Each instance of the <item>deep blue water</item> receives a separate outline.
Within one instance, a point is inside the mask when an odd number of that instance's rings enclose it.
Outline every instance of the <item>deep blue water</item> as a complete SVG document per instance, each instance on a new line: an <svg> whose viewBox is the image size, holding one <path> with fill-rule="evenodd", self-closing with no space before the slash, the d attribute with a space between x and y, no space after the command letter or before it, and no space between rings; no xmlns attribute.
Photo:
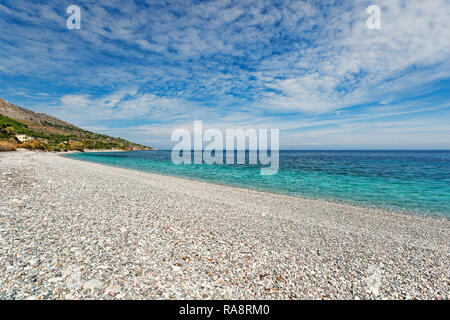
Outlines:
<svg viewBox="0 0 450 320"><path fill-rule="evenodd" d="M278 174L271 176L261 176L259 165L228 165L186 164L176 165L171 162L170 151L135 151L133 152L83 153L66 155L72 158L121 167L230 185L304 197L336 200L370 206L403 210L419 214L432 214L450 217L450 151L280 151L280 168Z"/></svg>

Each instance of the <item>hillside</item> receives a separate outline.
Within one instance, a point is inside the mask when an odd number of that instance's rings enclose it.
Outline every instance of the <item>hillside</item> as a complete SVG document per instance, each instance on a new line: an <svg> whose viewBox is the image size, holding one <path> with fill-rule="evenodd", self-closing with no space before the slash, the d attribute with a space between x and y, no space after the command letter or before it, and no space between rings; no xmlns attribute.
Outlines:
<svg viewBox="0 0 450 320"><path fill-rule="evenodd" d="M5 100L0 98L0 140L4 145L8 143L15 147L21 147L31 149L38 149L50 151L62 151L91 149L102 150L108 149L131 150L151 150L152 148L138 144L122 139L87 131L69 123L43 113L38 113L12 104Z"/></svg>

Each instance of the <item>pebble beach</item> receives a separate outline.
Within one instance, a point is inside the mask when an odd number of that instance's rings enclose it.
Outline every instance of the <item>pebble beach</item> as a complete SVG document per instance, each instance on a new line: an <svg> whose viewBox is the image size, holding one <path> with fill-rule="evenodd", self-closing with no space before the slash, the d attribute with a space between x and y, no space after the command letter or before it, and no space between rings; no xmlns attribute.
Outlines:
<svg viewBox="0 0 450 320"><path fill-rule="evenodd" d="M299 198L200 182L69 159L55 153L19 151L0 153L0 299L450 299L450 219L441 217L427 217L322 200Z"/></svg>

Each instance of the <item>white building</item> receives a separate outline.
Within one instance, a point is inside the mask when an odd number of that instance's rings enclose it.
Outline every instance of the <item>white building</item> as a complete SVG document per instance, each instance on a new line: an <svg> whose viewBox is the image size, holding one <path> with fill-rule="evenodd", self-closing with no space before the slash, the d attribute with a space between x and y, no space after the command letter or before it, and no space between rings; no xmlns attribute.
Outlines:
<svg viewBox="0 0 450 320"><path fill-rule="evenodd" d="M33 140L35 138L22 134L17 134L16 137L20 142L24 142L29 140Z"/></svg>

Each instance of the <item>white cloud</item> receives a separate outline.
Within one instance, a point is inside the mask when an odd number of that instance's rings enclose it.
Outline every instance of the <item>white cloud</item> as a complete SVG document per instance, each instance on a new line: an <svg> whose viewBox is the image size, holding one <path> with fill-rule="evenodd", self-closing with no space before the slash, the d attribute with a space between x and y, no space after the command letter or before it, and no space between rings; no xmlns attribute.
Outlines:
<svg viewBox="0 0 450 320"><path fill-rule="evenodd" d="M449 76L449 66L450 44L448 33L450 26L450 5L446 0L408 1L393 0L385 3L382 7L382 30L370 30L366 28L365 2L360 2L349 12L338 12L338 16L329 19L320 35L320 42L292 57L292 53L268 58L265 71L258 74L264 79L267 86L278 90L279 94L269 96L263 99L264 108L292 111L296 110L304 112L321 113L355 104L367 102L375 98L373 92L379 96L426 83L433 80ZM444 68L438 69L438 73L419 70L439 63L445 63ZM288 71L283 79L277 79L276 75L282 75L289 66L297 76L290 76ZM412 74L405 73L410 68L420 69ZM385 84L392 79L393 83Z"/></svg>
<svg viewBox="0 0 450 320"><path fill-rule="evenodd" d="M110 120L146 120L157 121L174 120L174 115L183 112L188 112L189 105L181 99L162 97L156 95L145 93L139 93L135 87L128 89L123 89L104 96L96 97L85 95L67 95L62 97L59 104L52 108L60 116L66 119L71 119L77 123L84 122L88 123L93 120L97 121Z"/></svg>
<svg viewBox="0 0 450 320"><path fill-rule="evenodd" d="M63 106L67 107L84 108L90 105L91 103L89 96L85 95L66 95L61 98L61 102Z"/></svg>

